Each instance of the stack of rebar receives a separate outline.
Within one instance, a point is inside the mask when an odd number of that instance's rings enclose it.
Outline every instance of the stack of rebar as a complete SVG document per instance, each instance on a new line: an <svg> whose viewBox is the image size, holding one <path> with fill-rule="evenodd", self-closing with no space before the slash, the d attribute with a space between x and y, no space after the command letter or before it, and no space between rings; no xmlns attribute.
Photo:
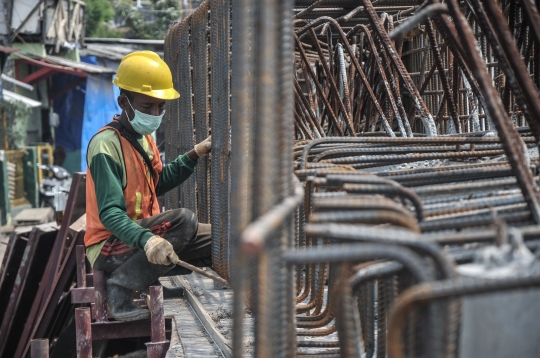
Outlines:
<svg viewBox="0 0 540 358"><path fill-rule="evenodd" d="M260 357L451 357L505 356L507 351L494 349L489 339L503 341L509 336L487 336L475 329L464 313L471 312L471 296L485 294L491 307L518 329L535 331L528 321L504 316L505 307L494 303L510 289L526 302L525 289L540 286L540 275L534 255L540 245L540 198L538 190L538 145L540 138L539 66L540 20L535 2L480 0L436 2L320 0L316 1L210 0L172 28L166 40L165 54L182 97L171 104L166 124L166 158L170 161L212 132L212 154L185 185L167 197L167 208L187 207L213 225L213 267L235 290L233 350L236 357L244 355L244 337L254 335L254 355ZM515 347L523 357L537 351L539 339L527 339ZM255 317L254 333L243 330L244 303ZM469 275L471 264L477 274ZM511 267L502 274L496 270Z"/></svg>

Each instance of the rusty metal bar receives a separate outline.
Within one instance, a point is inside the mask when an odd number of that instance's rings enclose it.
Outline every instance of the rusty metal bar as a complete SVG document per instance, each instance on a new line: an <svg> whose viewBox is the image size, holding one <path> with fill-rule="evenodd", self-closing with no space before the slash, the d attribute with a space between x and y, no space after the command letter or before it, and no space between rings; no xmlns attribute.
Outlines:
<svg viewBox="0 0 540 358"><path fill-rule="evenodd" d="M49 340L47 339L33 339L31 342L31 358L49 358Z"/></svg>
<svg viewBox="0 0 540 358"><path fill-rule="evenodd" d="M455 0L448 0L448 4L450 12L455 23L457 32L469 54L467 59L468 65L476 79L483 94L487 109L492 118L503 143L511 165L535 222L540 223L540 208L538 188L533 182L531 173L526 169L526 162L521 147L522 143L516 130L508 120L501 102L495 89L492 85L484 64L476 49L476 41L472 35L472 31L464 16L460 11L459 6Z"/></svg>
<svg viewBox="0 0 540 358"><path fill-rule="evenodd" d="M77 358L92 358L92 336L91 319L90 308L82 307L84 308L76 308L75 311L76 332L77 354Z"/></svg>
<svg viewBox="0 0 540 358"><path fill-rule="evenodd" d="M231 256L233 268L230 281L235 293L233 300L233 331L232 348L234 358L243 357L244 341L244 310L245 290L247 285L246 264L242 255L238 254L238 244L241 233L250 221L251 213L249 206L251 202L251 188L250 181L252 173L252 162L244 160L251 151L251 123L253 87L250 78L253 74L253 62L248 50L253 40L253 25L252 21L254 5L252 0L232 0L232 21L233 25L232 34L232 72L237 75L231 77L231 134L235 144L231 148L231 209L232 213L231 220L230 236L232 249Z"/></svg>
<svg viewBox="0 0 540 358"><path fill-rule="evenodd" d="M444 4L431 4L421 9L412 16L389 33L389 38L392 40L397 40L402 37L409 32L418 25L421 24L429 18L440 14L444 14L448 13L448 7Z"/></svg>
<svg viewBox="0 0 540 358"><path fill-rule="evenodd" d="M278 204L265 214L257 219L244 230L241 237L240 250L246 255L254 255L260 252L260 251L264 246L265 241L280 227L287 217L291 215L298 206L304 200L304 187L299 183L296 184L295 197L286 198L283 202Z"/></svg>
<svg viewBox="0 0 540 358"><path fill-rule="evenodd" d="M540 276L536 275L524 276L511 277L504 279L482 279L462 278L458 280L449 280L432 283L426 283L415 286L403 293L401 297L394 305L389 315L388 348L389 358L396 358L403 357L403 348L402 329L406 314L412 305L420 303L426 304L434 300L439 300L444 298L459 297L466 295L474 295L492 292L499 292L540 286Z"/></svg>
<svg viewBox="0 0 540 358"><path fill-rule="evenodd" d="M225 286L229 285L228 281L227 281L204 270L181 260L176 260L174 263L197 273L201 275L209 278Z"/></svg>
<svg viewBox="0 0 540 358"><path fill-rule="evenodd" d="M150 299L151 321L151 336L152 342L162 342L166 340L165 333L165 324L163 306L163 286L150 286Z"/></svg>
<svg viewBox="0 0 540 358"><path fill-rule="evenodd" d="M95 297L94 295L95 309L95 318L98 323L104 322L108 322L107 306L106 302L105 279L103 271L96 270L94 273L93 278Z"/></svg>
<svg viewBox="0 0 540 358"><path fill-rule="evenodd" d="M77 245L76 248L76 253L77 281L77 287L86 287L86 278L85 257L86 259L85 247L82 245Z"/></svg>
<svg viewBox="0 0 540 358"><path fill-rule="evenodd" d="M229 226L230 216L229 212L230 202L230 159L229 155L230 149L230 116L229 112L230 84L230 0L211 0L210 5L210 38L211 44L210 53L212 73L211 86L211 100L210 104L212 112L211 118L212 138L212 156L210 189L211 193L211 208L213 267L219 275L227 279L229 278Z"/></svg>

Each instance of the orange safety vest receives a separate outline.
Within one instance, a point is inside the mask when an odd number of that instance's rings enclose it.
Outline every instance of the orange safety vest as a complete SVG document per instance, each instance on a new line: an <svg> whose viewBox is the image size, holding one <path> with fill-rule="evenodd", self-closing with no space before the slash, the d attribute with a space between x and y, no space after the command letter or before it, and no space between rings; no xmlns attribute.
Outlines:
<svg viewBox="0 0 540 358"><path fill-rule="evenodd" d="M133 220L143 219L161 213L155 191L163 166L160 159L160 154L151 136L146 136L148 143L154 154L152 161L152 165L154 170L154 177L149 179L148 178L146 166L142 157L126 138L123 137L117 129L105 125L98 133L104 130L115 130L120 141L123 153L126 175L126 186L123 190L123 192L127 207L127 216ZM84 240L85 246L87 247L105 240L112 236L112 233L107 230L100 221L94 182L88 167L87 168L86 197L86 234Z"/></svg>

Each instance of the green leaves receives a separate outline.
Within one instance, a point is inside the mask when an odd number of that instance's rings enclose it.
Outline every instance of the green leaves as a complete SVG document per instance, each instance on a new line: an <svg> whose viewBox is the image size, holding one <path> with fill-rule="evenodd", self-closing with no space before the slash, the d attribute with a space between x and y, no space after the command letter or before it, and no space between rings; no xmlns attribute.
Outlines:
<svg viewBox="0 0 540 358"><path fill-rule="evenodd" d="M136 8L132 0L87 0L87 19L86 32L88 37L122 37L144 39L163 39L166 35L170 27L179 17L178 4L176 0L152 0L148 5L143 8ZM117 28L110 28L109 24L114 18Z"/></svg>
<svg viewBox="0 0 540 358"><path fill-rule="evenodd" d="M2 140L2 144L0 148L4 146L4 140L7 139L8 149L16 149L24 147L27 134L27 124L33 109L28 107L23 103L18 101L12 102L4 100L0 106L0 137ZM4 124L4 117L5 119L5 127Z"/></svg>
<svg viewBox="0 0 540 358"><path fill-rule="evenodd" d="M86 32L87 36L92 37L96 37L102 35L107 32L108 28L107 22L113 20L115 15L115 11L110 1L108 0L86 0L86 17L87 21L86 26Z"/></svg>

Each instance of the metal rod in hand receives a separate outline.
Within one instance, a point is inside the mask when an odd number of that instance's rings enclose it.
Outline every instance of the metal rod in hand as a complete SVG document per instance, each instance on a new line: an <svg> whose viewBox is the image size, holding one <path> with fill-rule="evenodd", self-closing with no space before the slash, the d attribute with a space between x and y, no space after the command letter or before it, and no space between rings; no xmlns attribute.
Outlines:
<svg viewBox="0 0 540 358"><path fill-rule="evenodd" d="M192 265L179 259L173 262L174 263L181 266L200 274L213 280L225 286L230 286L228 282L222 278L212 274L202 269Z"/></svg>

